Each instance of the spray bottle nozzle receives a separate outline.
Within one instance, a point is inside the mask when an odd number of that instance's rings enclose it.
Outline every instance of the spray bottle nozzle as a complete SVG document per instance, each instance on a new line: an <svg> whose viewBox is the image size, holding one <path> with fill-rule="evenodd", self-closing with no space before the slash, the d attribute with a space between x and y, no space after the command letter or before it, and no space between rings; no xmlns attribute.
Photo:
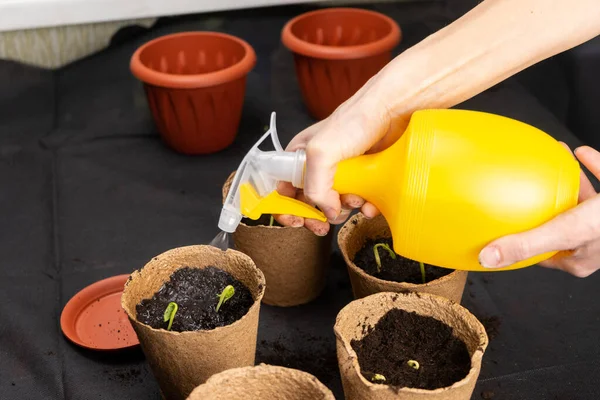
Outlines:
<svg viewBox="0 0 600 400"><path fill-rule="evenodd" d="M307 204L292 198L279 195L276 190L278 181L290 182L297 188L302 188L305 161L306 157L304 151L288 152L284 151L279 140L275 123L277 114L271 113L270 127L267 131L253 146L246 155L237 169L220 215L219 228L224 231L230 233L234 232L244 216L253 219L257 219L263 214L287 214L326 221L324 214ZM276 151L262 151L258 147L270 136Z"/></svg>

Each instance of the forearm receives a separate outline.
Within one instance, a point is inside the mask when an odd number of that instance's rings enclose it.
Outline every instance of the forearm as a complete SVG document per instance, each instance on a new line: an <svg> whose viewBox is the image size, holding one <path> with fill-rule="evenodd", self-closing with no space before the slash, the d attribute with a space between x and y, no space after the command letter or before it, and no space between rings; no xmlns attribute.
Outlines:
<svg viewBox="0 0 600 400"><path fill-rule="evenodd" d="M424 108L448 108L468 99L501 81L542 60L576 46L600 34L600 0L486 0L462 17L398 56L370 83L367 98L377 98L379 104L383 104L391 117L402 115Z"/></svg>

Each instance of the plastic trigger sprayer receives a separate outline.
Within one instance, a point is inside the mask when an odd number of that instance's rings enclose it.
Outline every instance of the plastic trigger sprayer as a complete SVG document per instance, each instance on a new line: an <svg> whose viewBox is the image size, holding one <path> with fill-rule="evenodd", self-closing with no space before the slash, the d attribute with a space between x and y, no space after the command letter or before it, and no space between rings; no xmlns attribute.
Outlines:
<svg viewBox="0 0 600 400"><path fill-rule="evenodd" d="M499 237L535 228L578 203L580 164L559 142L537 128L516 120L483 112L454 109L434 109L414 112L406 129L395 143L379 153L358 156L338 163L332 188L341 194L355 194L375 205L385 218L391 230L394 251L401 256L436 266L462 270L487 271L478 263L478 255L482 248ZM219 229L231 233L235 231L243 216L256 220L263 214L286 214L327 221L325 215L311 205L277 194L276 187L278 181L291 182L296 188L302 188L306 157L304 151L285 152L279 142L273 112L269 129L245 156L234 178L220 217ZM530 266L553 256L555 252L546 253L495 271L503 271ZM262 151L258 148L270 136L276 151Z"/></svg>
<svg viewBox="0 0 600 400"><path fill-rule="evenodd" d="M306 157L304 151L288 152L284 151L279 141L275 122L276 114L272 112L269 130L264 134L245 156L237 170L222 209L218 226L222 231L233 233L237 228L243 216L255 220L264 214L285 214L327 221L325 215L312 206L298 200L285 196L280 195L276 190L277 182L282 181L289 182L297 188L302 188L304 168ZM275 148L275 151L263 151L258 148L269 136Z"/></svg>

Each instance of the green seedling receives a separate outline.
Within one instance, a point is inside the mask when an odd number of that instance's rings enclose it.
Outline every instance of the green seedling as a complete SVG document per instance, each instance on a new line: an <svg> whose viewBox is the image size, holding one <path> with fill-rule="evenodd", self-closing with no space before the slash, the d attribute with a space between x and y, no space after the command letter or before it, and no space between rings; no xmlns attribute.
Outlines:
<svg viewBox="0 0 600 400"><path fill-rule="evenodd" d="M425 267L423 262L419 262L420 268L422 279L423 284L427 283L426 282Z"/></svg>
<svg viewBox="0 0 600 400"><path fill-rule="evenodd" d="M374 244L373 250L375 259L377 266L377 271L380 272L382 267L381 260L379 255L378 248L382 248L388 251L392 259L396 259L396 255L395 253L387 244L383 243L379 243L375 245Z"/></svg>
<svg viewBox="0 0 600 400"><path fill-rule="evenodd" d="M219 300L219 301L216 307L216 312L218 312L222 304L224 303L231 298L235 294L235 290L233 286L231 285L227 285L223 290L219 296L218 294Z"/></svg>
<svg viewBox="0 0 600 400"><path fill-rule="evenodd" d="M164 322L168 322L167 330L171 330L172 324L176 313L177 313L178 309L178 305L174 302L170 302L166 308L164 314Z"/></svg>
<svg viewBox="0 0 600 400"><path fill-rule="evenodd" d="M408 366L416 370L419 370L420 366L418 362L415 360L408 360L407 363Z"/></svg>
<svg viewBox="0 0 600 400"><path fill-rule="evenodd" d="M272 227L274 223L274 218L272 214L270 217L270 221L269 226Z"/></svg>
<svg viewBox="0 0 600 400"><path fill-rule="evenodd" d="M385 376L384 376L380 374L375 374L371 377L371 381L374 382L385 382L386 380Z"/></svg>

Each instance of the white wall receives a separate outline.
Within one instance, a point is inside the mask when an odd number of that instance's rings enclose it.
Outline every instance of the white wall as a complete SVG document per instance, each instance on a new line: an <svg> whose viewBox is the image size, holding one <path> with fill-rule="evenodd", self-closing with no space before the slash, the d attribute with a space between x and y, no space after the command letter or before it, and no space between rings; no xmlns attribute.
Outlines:
<svg viewBox="0 0 600 400"><path fill-rule="evenodd" d="M320 0L0 0L0 32L34 28L124 20L194 13L277 5L315 2Z"/></svg>

